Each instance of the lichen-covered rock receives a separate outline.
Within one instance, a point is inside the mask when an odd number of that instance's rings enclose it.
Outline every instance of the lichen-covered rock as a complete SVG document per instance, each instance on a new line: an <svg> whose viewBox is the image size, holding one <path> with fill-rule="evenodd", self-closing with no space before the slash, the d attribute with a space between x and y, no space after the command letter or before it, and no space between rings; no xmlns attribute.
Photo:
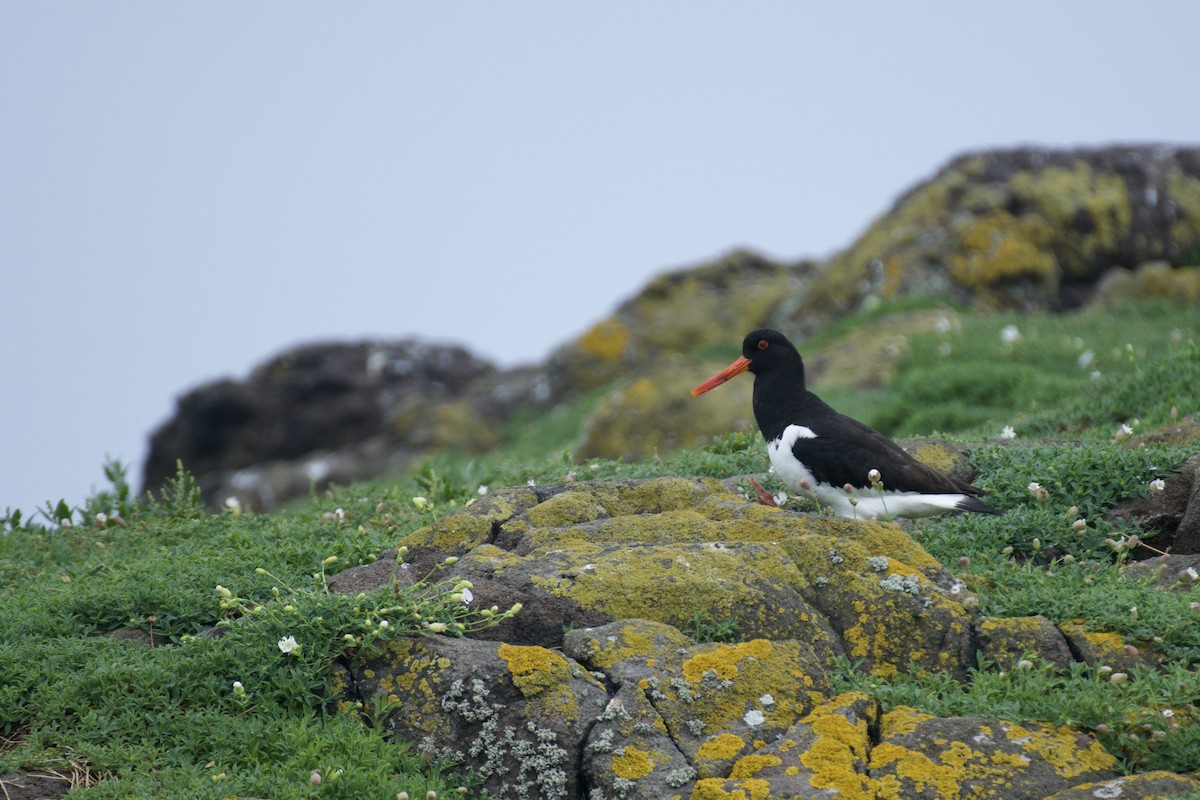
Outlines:
<svg viewBox="0 0 1200 800"><path fill-rule="evenodd" d="M865 798L874 796L874 789L867 768L871 744L870 730L877 724L878 708L874 700L861 693L856 692L834 697L815 708L782 736L738 760L734 765L723 788L726 792L735 790L738 784L749 780L765 782L769 787L770 797L823 798ZM713 781L706 788L715 788Z"/></svg>
<svg viewBox="0 0 1200 800"><path fill-rule="evenodd" d="M1020 725L996 719L968 717L933 717L900 707L881 716L878 743L871 749L869 770L878 798L900 800L940 800L960 797L1009 799L1020 798L1043 798L1083 782L1108 780L1116 777L1117 760L1093 739L1067 728L1033 723Z"/></svg>
<svg viewBox="0 0 1200 800"><path fill-rule="evenodd" d="M1128 642L1115 632L1089 630L1081 620L1059 624L1059 628L1080 661L1093 665L1105 665L1118 672L1127 672L1137 667L1158 667L1162 662L1162 656L1144 645L1140 646Z"/></svg>
<svg viewBox="0 0 1200 800"><path fill-rule="evenodd" d="M1200 149L1163 146L1124 146L1073 150L1026 148L969 153L953 160L932 177L909 190L856 241L821 268L820 275L779 305L769 324L795 334L810 334L871 298L884 299L909 294L937 295L985 306L1054 309L1077 305L1090 295L1096 279L1116 265L1129 270L1145 262L1158 260L1182 267L1181 259L1200 245Z"/></svg>
<svg viewBox="0 0 1200 800"><path fill-rule="evenodd" d="M545 596L567 601L575 608L599 613L606 621L633 618L651 619L681 628L699 614L714 621L734 620L738 636L802 637L815 643L829 657L842 651L838 640L823 618L810 607L796 588L801 578L777 545L750 543L714 543L646 544L634 542L600 545L578 539L565 539L550 547L535 549L517 561L500 566L486 565L490 581L527 588L530 603L536 605ZM460 561L454 574L476 581L478 561L474 553ZM567 619L566 624L577 624L583 620Z"/></svg>
<svg viewBox="0 0 1200 800"><path fill-rule="evenodd" d="M660 679L647 679L642 683L677 744L692 762L701 778L725 776L735 760L785 732L830 691L823 661L805 641L756 639L736 644L701 644L688 649L682 660L679 673Z"/></svg>
<svg viewBox="0 0 1200 800"><path fill-rule="evenodd" d="M702 348L739 340L746 330L756 327L771 313L783 297L810 278L816 266L810 262L787 266L746 251L735 251L707 265L663 273L576 340L558 349L546 363L553 397L591 390L609 383L675 353L693 353Z"/></svg>
<svg viewBox="0 0 1200 800"><path fill-rule="evenodd" d="M1028 657L1050 663L1060 669L1068 669L1074 659L1065 638L1056 626L1044 617L1037 615L1027 617L982 619L976 625L976 636L980 652L985 659L1001 669L1011 669L1023 658Z"/></svg>
<svg viewBox="0 0 1200 800"><path fill-rule="evenodd" d="M1114 268L1110 270L1101 278L1089 303L1090 308L1113 309L1132 300L1153 300L1192 305L1200 304L1200 266L1184 266L1174 269L1169 262L1155 261L1141 264L1134 270Z"/></svg>
<svg viewBox="0 0 1200 800"><path fill-rule="evenodd" d="M426 436L429 424L408 431L388 429L392 417L406 408L435 410L466 396L474 382L496 374L496 367L462 348L407 340L316 344L293 348L257 366L246 380L225 379L204 384L179 397L175 414L153 433L144 467L144 490L158 490L175 475L178 460L194 475L206 501L215 506L235 495L245 508L264 509L337 481L361 480L389 470L396 471L431 442L410 441L410 434Z"/></svg>
<svg viewBox="0 0 1200 800"><path fill-rule="evenodd" d="M1140 774L1121 776L1107 780L1085 783L1051 795L1046 800L1145 800L1161 800L1174 797L1195 797L1200 791L1200 778L1162 771L1154 771Z"/></svg>
<svg viewBox="0 0 1200 800"><path fill-rule="evenodd" d="M812 589L805 596L830 622L841 637L852 661L883 677L915 669L946 671L963 680L973 661L970 613L959 600L965 588L953 579L944 587L932 582L925 573L871 543L872 536L856 537L811 534L782 541L781 546L790 555ZM870 532L879 533L895 528L880 525ZM930 569L941 569L930 557Z"/></svg>
<svg viewBox="0 0 1200 800"><path fill-rule="evenodd" d="M755 430L750 401L750 381L731 383L728 389L698 403L689 393L704 375L710 374L718 367L688 359L675 359L654 363L652 373L640 374L625 380L606 396L585 422L575 456L580 461L595 458L634 461L686 447L696 447L708 443L713 436L732 431Z"/></svg>
<svg viewBox="0 0 1200 800"><path fill-rule="evenodd" d="M565 800L582 797L577 769L586 734L609 701L605 689L586 669L560 654L543 648L459 639L432 637L399 639L388 643L377 655L354 660L348 672L355 692L366 708L383 708L387 716L373 721L398 739L420 747L425 752L450 759L478 773L492 797L526 797L532 800Z"/></svg>
<svg viewBox="0 0 1200 800"><path fill-rule="evenodd" d="M626 683L621 685L590 731L584 751L583 770L590 786L589 797L594 800L655 800L688 795L697 772L672 739L663 720L644 690L635 683Z"/></svg>
<svg viewBox="0 0 1200 800"><path fill-rule="evenodd" d="M898 526L796 513L756 504L710 480L668 478L642 481L595 481L500 491L408 537L408 545L432 563L461 554L445 574L474 583L474 604L524 604L521 613L483 634L499 640L402 639L339 668L334 687L345 713L368 714L398 738L459 759L483 777L494 796L586 797L590 800L653 800L693 798L1040 798L1090 783L1100 792L1117 792L1115 758L1092 739L1066 727L962 717L938 718L899 707L881 716L876 702L862 692L833 696L830 661L843 653L880 676L915 668L968 679L979 654L1007 668L1024 653L1068 667L1073 653L1123 669L1158 661L1115 636L1065 624L1061 634L1042 617L976 620L964 586ZM334 586L363 592L403 567L394 564L361 572ZM719 630L723 643L695 641ZM1164 777L1146 786L1185 785Z"/></svg>

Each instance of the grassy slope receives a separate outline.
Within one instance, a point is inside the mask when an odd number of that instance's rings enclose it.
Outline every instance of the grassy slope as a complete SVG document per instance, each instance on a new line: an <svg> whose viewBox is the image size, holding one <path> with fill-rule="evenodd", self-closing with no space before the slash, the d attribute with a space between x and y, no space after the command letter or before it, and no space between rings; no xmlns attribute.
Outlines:
<svg viewBox="0 0 1200 800"><path fill-rule="evenodd" d="M92 499L76 516L76 527L40 527L7 517L0 541L0 731L12 744L0 757L0 772L42 766L115 779L76 792L81 797L193 796L349 797L450 792L471 778L447 773L378 736L368 722L377 709L362 710L368 724L327 713L329 667L346 652L416 628L395 607L417 601L428 618L468 624L449 587L432 579L412 597L339 598L324 591L325 573L370 560L407 532L469 500L479 487L591 478L691 474L724 476L766 469L761 436L730 435L705 448L638 463L572 463L567 452L592 399L548 418L514 423L508 434L520 447L483 459L437 458L399 485L357 485L271 515L207 514L200 509L185 475L159 504L132 502L118 469L110 471L114 490ZM903 433L939 430L987 439L1012 424L1019 438L1069 436L1079 444L981 448L974 454L984 484L1005 517L958 517L922 525L921 543L981 593L983 613L1008 616L1041 613L1058 622L1079 618L1170 656L1170 668L1117 684L1093 669L1060 676L1039 665L1002 675L986 665L968 687L928 675L878 686L844 668L844 685L868 688L888 705L904 703L939 713L976 713L1077 724L1091 729L1133 769L1200 770L1200 618L1197 588L1170 594L1120 578L1120 559L1104 541L1122 535L1100 517L1119 498L1142 493L1191 451L1177 448L1128 450L1110 442L1119 425L1137 418L1136 432L1167 423L1173 406L1185 414L1200 410L1200 361L1194 312L1143 306L1108 316L963 317L962 331L914 336L878 419L853 408L853 413ZM171 644L152 649L116 642L108 632L129 628ZM248 612L257 609L222 638L193 637L208 626ZM1039 503L1025 488L1036 480L1051 492ZM116 510L124 522L95 523L96 515ZM278 643L291 635L303 646L284 654ZM1013 324L1020 338L1006 343L1000 333Z"/></svg>

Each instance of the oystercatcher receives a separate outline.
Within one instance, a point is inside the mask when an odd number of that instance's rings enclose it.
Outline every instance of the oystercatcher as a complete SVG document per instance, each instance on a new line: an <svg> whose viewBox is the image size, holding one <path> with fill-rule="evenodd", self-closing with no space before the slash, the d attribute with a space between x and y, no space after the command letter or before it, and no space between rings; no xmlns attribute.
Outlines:
<svg viewBox="0 0 1200 800"><path fill-rule="evenodd" d="M1002 513L977 498L985 491L945 475L917 461L893 441L863 423L843 415L806 389L802 358L794 346L780 331L758 328L745 336L741 357L691 391L695 397L748 370L754 374L753 407L756 420L768 444L768 454L776 475L791 489L813 499L839 516L863 519L899 517L919 518L959 511L998 514Z"/></svg>

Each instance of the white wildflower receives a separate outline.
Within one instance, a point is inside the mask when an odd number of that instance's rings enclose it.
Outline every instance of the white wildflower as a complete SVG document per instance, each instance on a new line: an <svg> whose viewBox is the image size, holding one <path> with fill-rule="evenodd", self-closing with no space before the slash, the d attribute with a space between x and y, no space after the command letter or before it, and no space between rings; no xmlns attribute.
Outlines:
<svg viewBox="0 0 1200 800"><path fill-rule="evenodd" d="M1150 492L1155 493L1161 492L1165 490L1165 481L1162 479L1154 479L1149 484L1149 488Z"/></svg>
<svg viewBox="0 0 1200 800"><path fill-rule="evenodd" d="M290 635L280 639L277 644L282 653L287 654L297 651L301 648L294 636Z"/></svg>
<svg viewBox="0 0 1200 800"><path fill-rule="evenodd" d="M1004 327L1001 332L1001 339L1004 344L1012 344L1021 338L1020 331L1016 325L1011 324Z"/></svg>
<svg viewBox="0 0 1200 800"><path fill-rule="evenodd" d="M1016 435L1013 426L1007 425L1002 428L1000 435L1001 439L1009 440L1014 439Z"/></svg>

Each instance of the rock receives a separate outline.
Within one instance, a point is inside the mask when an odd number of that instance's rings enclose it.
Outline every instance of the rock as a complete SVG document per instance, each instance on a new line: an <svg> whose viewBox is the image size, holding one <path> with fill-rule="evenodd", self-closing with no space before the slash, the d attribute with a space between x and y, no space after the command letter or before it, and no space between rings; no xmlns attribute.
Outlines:
<svg viewBox="0 0 1200 800"><path fill-rule="evenodd" d="M0 775L0 791L3 791L6 800L57 800L66 796L71 789L74 781L71 775L58 772L29 771Z"/></svg>
<svg viewBox="0 0 1200 800"><path fill-rule="evenodd" d="M708 443L716 436L732 431L757 431L752 413L750 393L753 385L751 381L736 381L700 401L690 395L691 389L719 367L714 364L702 365L693 360L675 358L655 366L652 374L640 374L621 383L601 401L585 422L574 458L581 463L592 458L634 461L686 447L695 448Z"/></svg>
<svg viewBox="0 0 1200 800"><path fill-rule="evenodd" d="M1115 798L1122 800L1159 800L1172 797L1193 797L1200 792L1200 778L1161 771L1153 771L1140 774L1123 776L1102 781L1085 783L1052 795L1045 800L1103 800Z"/></svg>
<svg viewBox="0 0 1200 800"><path fill-rule="evenodd" d="M976 625L976 638L979 649L985 659L1003 670L1013 669L1022 658L1037 659L1049 663L1062 670L1068 669L1074 660L1066 640L1057 627L1045 617L1039 615L1019 618L995 618L980 620Z"/></svg>
<svg viewBox="0 0 1200 800"><path fill-rule="evenodd" d="M460 559L440 573L452 580L470 578L479 606L518 598L525 607L500 627L480 633L499 640L457 640L434 636L393 640L377 653L350 658L333 683L343 713L365 714L395 737L477 771L492 795L635 800L748 797L968 797L1042 798L1086 786L1105 792L1124 790L1114 758L1093 739L1071 728L987 718L930 716L900 706L882 714L875 700L861 693L836 694L828 665L843 653L881 677L916 668L967 680L979 654L1008 668L1025 652L1067 669L1078 659L1123 670L1157 666L1159 658L1128 647L1119 637L1064 624L1060 632L1043 617L978 619L962 600L968 595L959 582L902 530L891 524L826 518L758 505L708 479L664 478L640 481L597 481L501 490L407 537L402 545L428 565L453 552ZM405 567L382 560L336 580L334 590L358 592L385 585ZM1187 787L1188 777L1159 775L1142 789ZM1163 578L1185 562L1169 560L1139 567ZM720 630L727 641L701 642L694 635Z"/></svg>
<svg viewBox="0 0 1200 800"><path fill-rule="evenodd" d="M856 692L834 697L818 706L782 736L738 760L725 780L702 781L699 790L734 792L741 790L755 796L754 788L769 787L769 796L807 798L870 797L877 796L867 769L872 742L870 732L878 724L878 707L875 701L864 694Z"/></svg>
<svg viewBox="0 0 1200 800"><path fill-rule="evenodd" d="M1147 667L1156 667L1161 665L1162 657L1141 642L1139 646L1126 642L1118 633L1099 631L1091 631L1081 622L1067 622L1058 626L1076 656L1076 660L1092 665L1106 665L1114 671L1127 673L1136 668Z"/></svg>
<svg viewBox="0 0 1200 800"><path fill-rule="evenodd" d="M1132 580L1153 580L1158 588L1168 591L1179 592L1192 591L1196 585L1200 583L1200 554L1166 554L1130 565L1123 574L1125 578Z"/></svg>
<svg viewBox="0 0 1200 800"><path fill-rule="evenodd" d="M1112 267L1101 277L1088 304L1093 309L1114 309L1131 300L1154 300L1192 305L1200 305L1200 266L1186 266L1175 268L1167 261L1153 261L1140 264L1133 270Z"/></svg>
<svg viewBox="0 0 1200 800"><path fill-rule="evenodd" d="M601 387L673 353L693 353L702 348L739 342L747 331L759 325L788 293L805 284L815 273L815 262L783 265L746 251L735 251L712 263L665 273L655 278L635 296L619 305L612 315L594 325L579 338L557 349L546 364L551 396L556 399Z"/></svg>
<svg viewBox="0 0 1200 800"><path fill-rule="evenodd" d="M430 756L443 757L476 772L491 796L563 800L584 797L578 771L585 735L609 702L605 688L576 662L548 649L462 639L430 638L393 640L375 656L355 660L343 678L366 708L387 708L384 718L372 721L397 739L415 745Z"/></svg>
<svg viewBox="0 0 1200 800"><path fill-rule="evenodd" d="M355 480L400 468L413 454L438 443L431 418L456 413L450 403L465 396L473 384L496 373L496 367L461 348L407 340L395 342L372 341L353 344L314 344L292 349L256 367L245 381L221 380L200 386L178 398L175 415L152 434L144 473L144 489L154 491L175 475L178 460L193 474L209 504L217 504L234 495L247 507L262 509L328 484L332 480Z"/></svg>
<svg viewBox="0 0 1200 800"><path fill-rule="evenodd" d="M878 743L870 750L870 776L881 790L880 794L914 800L965 797L1043 798L1083 782L1107 780L1117 777L1118 761L1093 739L1066 728L1034 723L1019 725L1002 720L971 717L934 717L901 707L881 716Z"/></svg>
<svg viewBox="0 0 1200 800"><path fill-rule="evenodd" d="M1193 456L1181 465L1178 471L1164 481L1162 490L1123 501L1112 508L1105 516L1107 520L1124 524L1135 523L1143 530L1153 534L1153 551L1146 549L1135 551L1135 555L1151 556L1154 551L1167 551L1177 554L1200 554L1200 456Z"/></svg>
<svg viewBox="0 0 1200 800"><path fill-rule="evenodd" d="M1077 306L1091 298L1098 278L1114 267L1130 269L1149 261L1166 261L1175 267L1200 245L1200 148L1149 145L1067 150L1024 148L973 152L954 159L928 180L907 191L848 248L822 267L819 274L778 306L768 323L796 335L809 335L872 298L884 299L910 294L933 295L985 307L1058 310Z"/></svg>
<svg viewBox="0 0 1200 800"><path fill-rule="evenodd" d="M666 798L682 795L683 791L691 787L696 777L696 771L668 734L662 718L645 692L633 682L621 685L590 731L584 750L583 771L590 789L589 797L622 798Z"/></svg>

